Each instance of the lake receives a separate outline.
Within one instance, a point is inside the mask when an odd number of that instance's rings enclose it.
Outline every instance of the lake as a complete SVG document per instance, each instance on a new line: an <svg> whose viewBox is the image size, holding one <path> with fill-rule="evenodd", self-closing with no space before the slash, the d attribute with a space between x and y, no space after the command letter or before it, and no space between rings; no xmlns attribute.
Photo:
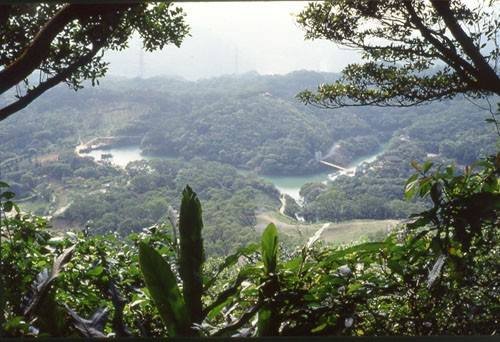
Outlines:
<svg viewBox="0 0 500 342"><path fill-rule="evenodd" d="M310 175L300 176L259 176L262 178L271 182L282 194L287 194L299 202L301 197L299 193L302 186L307 183L312 182L327 182L329 178L329 172L325 172L323 173Z"/></svg>
<svg viewBox="0 0 500 342"><path fill-rule="evenodd" d="M357 159L347 166L346 171L324 172L318 174L299 176L259 176L270 182L283 194L287 194L299 202L301 202L300 189L303 185L309 182L323 182L325 183L333 181L340 175L353 176L358 166L364 163L370 163L376 160L379 155L383 153L384 148L382 148L375 153ZM93 157L95 161L100 161L103 154L110 154L113 156L108 160L113 164L123 168L130 162L140 160L165 159L170 157L158 157L146 156L142 154L139 146L130 146L126 147L120 147L108 149L99 149L93 150L87 153L80 153L81 156L88 156Z"/></svg>
<svg viewBox="0 0 500 342"><path fill-rule="evenodd" d="M300 190L303 185L310 182L321 182L326 183L335 181L339 176L344 175L351 177L355 175L357 167L364 163L370 163L376 160L378 156L384 152L385 145L373 154L358 158L348 165L344 171L336 170L332 168L333 172L325 172L317 174L301 176L262 176L260 177L273 183L278 190L283 194L286 194L290 196L300 203L301 201Z"/></svg>
<svg viewBox="0 0 500 342"><path fill-rule="evenodd" d="M113 156L109 160L112 164L116 165L124 169L128 163L133 161L142 160L150 160L159 157L152 157L146 156L141 153L141 149L137 146L130 146L128 147L120 147L108 149L99 149L93 150L87 153L80 153L80 156L86 156L93 157L95 161L100 161L103 154L110 154Z"/></svg>

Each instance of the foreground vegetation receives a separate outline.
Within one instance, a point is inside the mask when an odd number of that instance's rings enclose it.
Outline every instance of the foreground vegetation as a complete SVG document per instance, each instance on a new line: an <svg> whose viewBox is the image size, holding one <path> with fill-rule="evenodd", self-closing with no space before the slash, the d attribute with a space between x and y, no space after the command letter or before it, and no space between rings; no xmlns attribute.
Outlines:
<svg viewBox="0 0 500 342"><path fill-rule="evenodd" d="M12 200L14 195L3 182L2 207L10 216L2 220L2 285L4 289L1 306L6 314L2 326L6 336L186 336L191 335L212 336L361 335L493 334L498 325L498 275L500 187L500 154L477 163L475 169L468 167L463 174L457 174L452 167L439 168L431 174L432 164L414 165L418 173L408 180L405 191L408 197L416 195L430 197L434 207L413 217L413 222L381 241L333 247L319 243L320 230L301 248L289 249L279 244L277 229L271 224L263 232L260 245L251 244L224 259L205 257L203 251L201 205L196 194L187 186L183 192L179 218L171 217L170 223L154 226L129 236L125 242L113 235L87 236L85 231L56 234L47 229L47 222L43 218L20 214Z"/></svg>

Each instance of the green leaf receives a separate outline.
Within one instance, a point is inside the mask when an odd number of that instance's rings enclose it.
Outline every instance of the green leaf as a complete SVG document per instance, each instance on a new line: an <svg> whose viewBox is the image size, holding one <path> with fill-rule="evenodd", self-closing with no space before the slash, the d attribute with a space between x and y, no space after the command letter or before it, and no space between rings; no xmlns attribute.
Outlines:
<svg viewBox="0 0 500 342"><path fill-rule="evenodd" d="M278 278L276 274L277 266L278 242L278 232L276 226L272 223L267 226L262 235L261 244L262 261L263 259L265 276L261 281L261 293L260 300L266 302L261 310L259 310L257 327L259 336L277 336L280 323L280 320L278 316L276 304L273 299L275 295L275 293L279 291L279 285Z"/></svg>
<svg viewBox="0 0 500 342"><path fill-rule="evenodd" d="M452 178L454 175L454 167L452 166L447 166L445 170L445 174L444 177L448 179Z"/></svg>
<svg viewBox="0 0 500 342"><path fill-rule="evenodd" d="M88 271L87 274L91 276L99 276L104 270L104 269L101 265L97 266Z"/></svg>
<svg viewBox="0 0 500 342"><path fill-rule="evenodd" d="M423 165L422 164L422 169L424 173L428 171L433 165L434 164L430 161L425 161Z"/></svg>
<svg viewBox="0 0 500 342"><path fill-rule="evenodd" d="M180 250L179 269L181 277L183 281L183 293L186 304L193 322L197 323L201 323L202 317L202 299L203 289L202 266L204 261L204 257L202 233L203 224L202 217L202 210L200 202L195 192L187 185L184 190L180 210L179 222Z"/></svg>
<svg viewBox="0 0 500 342"><path fill-rule="evenodd" d="M417 161L413 160L410 163L413 168L420 172L421 170L422 172L422 169L420 165L419 165Z"/></svg>
<svg viewBox="0 0 500 342"><path fill-rule="evenodd" d="M131 308L132 308L143 303L143 302L147 302L146 301L145 299L138 299L134 301L128 306Z"/></svg>
<svg viewBox="0 0 500 342"><path fill-rule="evenodd" d="M229 255L219 267L214 277L208 280L205 285L205 289L210 288L214 283L218 276L223 270L236 264L240 257L245 255L249 255L257 251L259 247L258 244L252 244L238 249L236 253Z"/></svg>
<svg viewBox="0 0 500 342"><path fill-rule="evenodd" d="M262 257L265 269L266 274L272 274L276 272L277 261L278 245L278 233L277 229L275 225L271 223L267 227L263 233L261 243Z"/></svg>
<svg viewBox="0 0 500 342"><path fill-rule="evenodd" d="M248 278L245 272L240 272L235 282L232 286L221 292L220 291L218 295L214 302L209 305L203 312L203 317L207 316L211 319L218 315L224 306L230 301L230 297L234 295L238 292L238 289L242 282Z"/></svg>
<svg viewBox="0 0 500 342"><path fill-rule="evenodd" d="M351 294L363 288L363 285L360 283L351 283L353 284L349 284L348 287L347 294Z"/></svg>
<svg viewBox="0 0 500 342"><path fill-rule="evenodd" d="M399 274L403 274L403 268L401 265L401 264L400 260L389 259L387 262L388 266L391 270L393 272Z"/></svg>
<svg viewBox="0 0 500 342"><path fill-rule="evenodd" d="M441 249L441 245L440 240L438 236L436 236L432 238L430 246L431 250L435 253L440 253L442 248Z"/></svg>
<svg viewBox="0 0 500 342"><path fill-rule="evenodd" d="M2 195L0 197L2 197L8 200L13 198L15 197L15 193L10 191L6 191L0 194Z"/></svg>
<svg viewBox="0 0 500 342"><path fill-rule="evenodd" d="M418 188L418 176L419 175L415 174L408 179L406 183L404 192L404 196L406 200L409 200L414 197L415 193Z"/></svg>
<svg viewBox="0 0 500 342"><path fill-rule="evenodd" d="M324 262L331 263L338 263L340 259L345 257L347 255L355 253L358 257L374 255L380 252L381 249L387 247L386 242L369 242L342 249L336 252L330 252Z"/></svg>
<svg viewBox="0 0 500 342"><path fill-rule="evenodd" d="M185 335L190 335L190 321L187 309L177 284L176 278L169 265L158 252L151 247L141 241L139 244L139 264L145 280L146 285L163 321L166 325L170 336Z"/></svg>
<svg viewBox="0 0 500 342"><path fill-rule="evenodd" d="M206 315L208 318L212 320L213 319L219 315L224 307L225 307L232 301L230 297L227 297L223 302L219 303L217 301L217 305L214 306Z"/></svg>
<svg viewBox="0 0 500 342"><path fill-rule="evenodd" d="M266 307L261 309L258 313L258 320L257 329L258 327L259 336L265 336L269 334L265 333L269 330L269 326L271 323L272 312L270 308Z"/></svg>
<svg viewBox="0 0 500 342"><path fill-rule="evenodd" d="M319 332L325 329L328 325L327 323L323 323L319 325L311 330L311 333L314 333Z"/></svg>
<svg viewBox="0 0 500 342"><path fill-rule="evenodd" d="M6 212L10 212L14 206L14 205L12 201L8 201L3 204L3 210Z"/></svg>
<svg viewBox="0 0 500 342"><path fill-rule="evenodd" d="M419 180L419 194L421 197L425 197L430 191L432 185L431 183L432 179L428 177L425 177Z"/></svg>
<svg viewBox="0 0 500 342"><path fill-rule="evenodd" d="M7 331L19 328L24 327L28 328L28 324L25 321L24 317L22 316L17 316L10 319L5 322L4 329Z"/></svg>

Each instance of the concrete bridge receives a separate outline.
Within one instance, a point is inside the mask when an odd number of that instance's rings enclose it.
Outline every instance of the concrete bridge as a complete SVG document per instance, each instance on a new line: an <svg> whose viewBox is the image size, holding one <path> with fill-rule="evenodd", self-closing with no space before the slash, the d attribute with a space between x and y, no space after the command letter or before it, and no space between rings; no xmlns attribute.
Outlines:
<svg viewBox="0 0 500 342"><path fill-rule="evenodd" d="M347 169L341 166L328 162L324 161L325 160L320 160L319 162L325 165L330 166L334 168L338 169L342 171L348 171Z"/></svg>

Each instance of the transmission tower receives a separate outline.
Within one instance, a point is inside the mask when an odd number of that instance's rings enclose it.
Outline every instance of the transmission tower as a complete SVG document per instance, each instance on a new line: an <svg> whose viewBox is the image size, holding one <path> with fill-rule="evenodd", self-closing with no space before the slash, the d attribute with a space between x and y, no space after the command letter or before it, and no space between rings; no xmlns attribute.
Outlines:
<svg viewBox="0 0 500 342"><path fill-rule="evenodd" d="M138 73L139 78L143 78L144 74L144 52L141 46L139 48L139 75Z"/></svg>

